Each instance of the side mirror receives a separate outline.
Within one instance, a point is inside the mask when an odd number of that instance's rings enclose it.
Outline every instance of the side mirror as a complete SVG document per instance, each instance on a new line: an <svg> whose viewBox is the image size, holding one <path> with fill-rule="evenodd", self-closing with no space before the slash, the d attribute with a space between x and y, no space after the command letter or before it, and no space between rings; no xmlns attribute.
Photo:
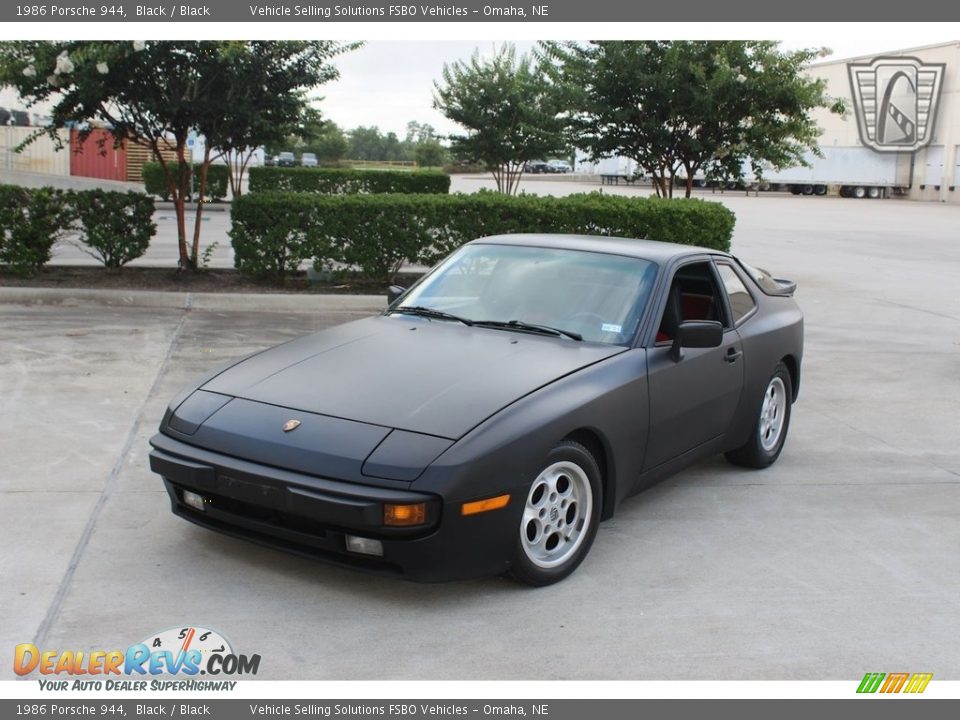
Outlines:
<svg viewBox="0 0 960 720"><path fill-rule="evenodd" d="M394 303L406 292L407 288L396 285L392 285L388 287L387 296L388 305L392 305Z"/></svg>
<svg viewBox="0 0 960 720"><path fill-rule="evenodd" d="M676 362L682 358L682 348L705 348L718 347L722 344L723 336L723 328L721 323L716 321L686 321L680 323L676 331L674 340L671 350L671 357Z"/></svg>

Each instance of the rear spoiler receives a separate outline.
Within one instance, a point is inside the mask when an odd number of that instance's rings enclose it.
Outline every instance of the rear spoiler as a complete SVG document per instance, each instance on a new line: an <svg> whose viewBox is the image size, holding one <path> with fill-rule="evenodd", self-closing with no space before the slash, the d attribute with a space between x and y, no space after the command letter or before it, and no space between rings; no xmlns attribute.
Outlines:
<svg viewBox="0 0 960 720"><path fill-rule="evenodd" d="M795 281L779 278L774 278L775 283L776 282L780 289L779 295L788 296L793 296L797 288L797 285Z"/></svg>

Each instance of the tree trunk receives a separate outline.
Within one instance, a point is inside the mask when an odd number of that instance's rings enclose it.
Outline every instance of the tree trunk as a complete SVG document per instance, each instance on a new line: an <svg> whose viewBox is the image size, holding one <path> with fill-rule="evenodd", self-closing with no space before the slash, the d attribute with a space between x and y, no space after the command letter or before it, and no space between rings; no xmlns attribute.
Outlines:
<svg viewBox="0 0 960 720"><path fill-rule="evenodd" d="M191 251L191 263L194 268L198 268L199 254L199 246L203 208L206 191L208 173L208 169L211 161L211 150L209 144L205 144L205 149L203 162L200 168L199 193L197 203Z"/></svg>
<svg viewBox="0 0 960 720"><path fill-rule="evenodd" d="M658 197L663 198L667 196L665 194L666 190L665 181L663 175L657 170L652 170L651 173L654 187Z"/></svg>
<svg viewBox="0 0 960 720"><path fill-rule="evenodd" d="M178 245L179 256L178 263L178 269L185 269L189 263L189 256L187 251L185 213L185 203L182 191L182 169L181 164L183 156L182 147L178 147L177 152L178 161L176 178L160 151L159 140L155 139L148 144L154 156L161 165L174 208L177 223Z"/></svg>
<svg viewBox="0 0 960 720"><path fill-rule="evenodd" d="M240 194L240 187L241 179L240 174L242 171L238 169L238 165L234 161L235 156L239 156L239 151L235 151L231 150L226 153L224 157L228 165L228 175L231 193L232 197L238 197Z"/></svg>
<svg viewBox="0 0 960 720"><path fill-rule="evenodd" d="M690 198L692 195L692 189L694 185L694 174L699 170L699 165L691 165L685 162L683 165L686 177L685 190L685 198Z"/></svg>
<svg viewBox="0 0 960 720"><path fill-rule="evenodd" d="M237 176L237 186L233 197L240 197L242 194L242 182L249 163L252 159L255 151L252 150L246 154L245 159L241 153L241 160Z"/></svg>
<svg viewBox="0 0 960 720"><path fill-rule="evenodd" d="M255 149L251 150L244 149L230 150L222 156L228 164L228 174L232 198L242 196L242 184L247 168L255 153Z"/></svg>
<svg viewBox="0 0 960 720"><path fill-rule="evenodd" d="M506 194L506 191L504 187L504 179L505 165L497 165L492 171L497 189L498 192Z"/></svg>
<svg viewBox="0 0 960 720"><path fill-rule="evenodd" d="M185 204L190 192L190 182L192 169L187 163L185 157L185 142L178 142L177 151L178 165L178 192L174 199L178 228L178 236L180 255L179 265L181 270L194 269L196 265L191 260L187 242L186 223L186 213Z"/></svg>

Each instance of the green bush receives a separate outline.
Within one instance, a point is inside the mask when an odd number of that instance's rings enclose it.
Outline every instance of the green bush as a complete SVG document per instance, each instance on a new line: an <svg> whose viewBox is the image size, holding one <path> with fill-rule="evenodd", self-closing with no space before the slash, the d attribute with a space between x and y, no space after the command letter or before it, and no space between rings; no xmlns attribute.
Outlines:
<svg viewBox="0 0 960 720"><path fill-rule="evenodd" d="M450 186L450 177L445 173L434 171L359 170L346 168L300 168L256 167L249 170L249 193L276 192L288 192L330 195L402 193L421 194L448 194Z"/></svg>
<svg viewBox="0 0 960 720"><path fill-rule="evenodd" d="M414 149L414 157L418 167L439 167L444 165L447 161L449 157L449 153L448 149L435 140L418 143Z"/></svg>
<svg viewBox="0 0 960 720"><path fill-rule="evenodd" d="M152 219L154 212L154 200L150 196L135 192L121 193L97 189L75 192L72 199L79 224L80 240L91 249L86 252L101 261L108 268L118 268L145 253L156 230L156 225Z"/></svg>
<svg viewBox="0 0 960 720"><path fill-rule="evenodd" d="M596 193L563 197L506 196L488 191L469 195L358 195L326 196L290 193L263 193L247 195L233 202L231 235L237 269L253 274L281 276L298 268L302 261L312 258L317 267L341 263L383 280L404 261L431 265L467 241L504 232L567 233L644 238L728 250L735 220L733 213L720 204L697 200L669 200L615 196Z"/></svg>
<svg viewBox="0 0 960 720"><path fill-rule="evenodd" d="M208 167L206 187L206 198L214 202L222 201L228 195L229 179L229 167L224 164L212 164ZM196 186L199 187L199 177L200 165L194 165L194 169L196 180Z"/></svg>
<svg viewBox="0 0 960 720"><path fill-rule="evenodd" d="M480 164L456 163L453 163L442 166L442 171L448 174L482 174L491 172L488 168Z"/></svg>
<svg viewBox="0 0 960 720"><path fill-rule="evenodd" d="M168 202L171 197L162 166L159 162L149 162L144 164L142 171L145 192L150 195L155 195ZM212 164L208 167L207 184L205 197L215 202L223 200L227 195L229 183L229 169L227 165ZM199 179L200 165L195 163L192 167L188 165L179 166L183 172L194 174L194 189L199 190Z"/></svg>
<svg viewBox="0 0 960 720"><path fill-rule="evenodd" d="M0 262L13 272L22 275L31 275L50 260L52 247L71 227L74 215L72 206L67 193L51 188L32 189L0 184Z"/></svg>

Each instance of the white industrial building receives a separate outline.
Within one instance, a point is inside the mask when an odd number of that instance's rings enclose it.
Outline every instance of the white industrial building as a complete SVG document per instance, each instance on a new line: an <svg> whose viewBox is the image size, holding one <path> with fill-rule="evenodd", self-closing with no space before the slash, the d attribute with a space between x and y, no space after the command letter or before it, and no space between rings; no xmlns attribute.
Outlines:
<svg viewBox="0 0 960 720"><path fill-rule="evenodd" d="M819 142L825 154L832 148L860 148L863 153L881 157L891 155L897 159L898 185L906 196L912 199L960 203L960 152L960 41L881 53L871 56L825 62L811 66L810 73L827 81L831 96L845 98L852 112L840 117L822 110L817 113L817 119L824 132ZM915 90L918 115L926 122L927 144L918 150L895 153L879 153L865 146L860 136L854 94L856 81L851 82L851 75L874 62L881 58L878 64L886 63L885 58L916 58L925 67L944 66L938 88L925 83L922 77ZM939 96L933 104L926 118L923 111L928 95L938 90ZM883 102L882 95L873 100L879 109ZM869 98L861 98L859 103L869 105Z"/></svg>

